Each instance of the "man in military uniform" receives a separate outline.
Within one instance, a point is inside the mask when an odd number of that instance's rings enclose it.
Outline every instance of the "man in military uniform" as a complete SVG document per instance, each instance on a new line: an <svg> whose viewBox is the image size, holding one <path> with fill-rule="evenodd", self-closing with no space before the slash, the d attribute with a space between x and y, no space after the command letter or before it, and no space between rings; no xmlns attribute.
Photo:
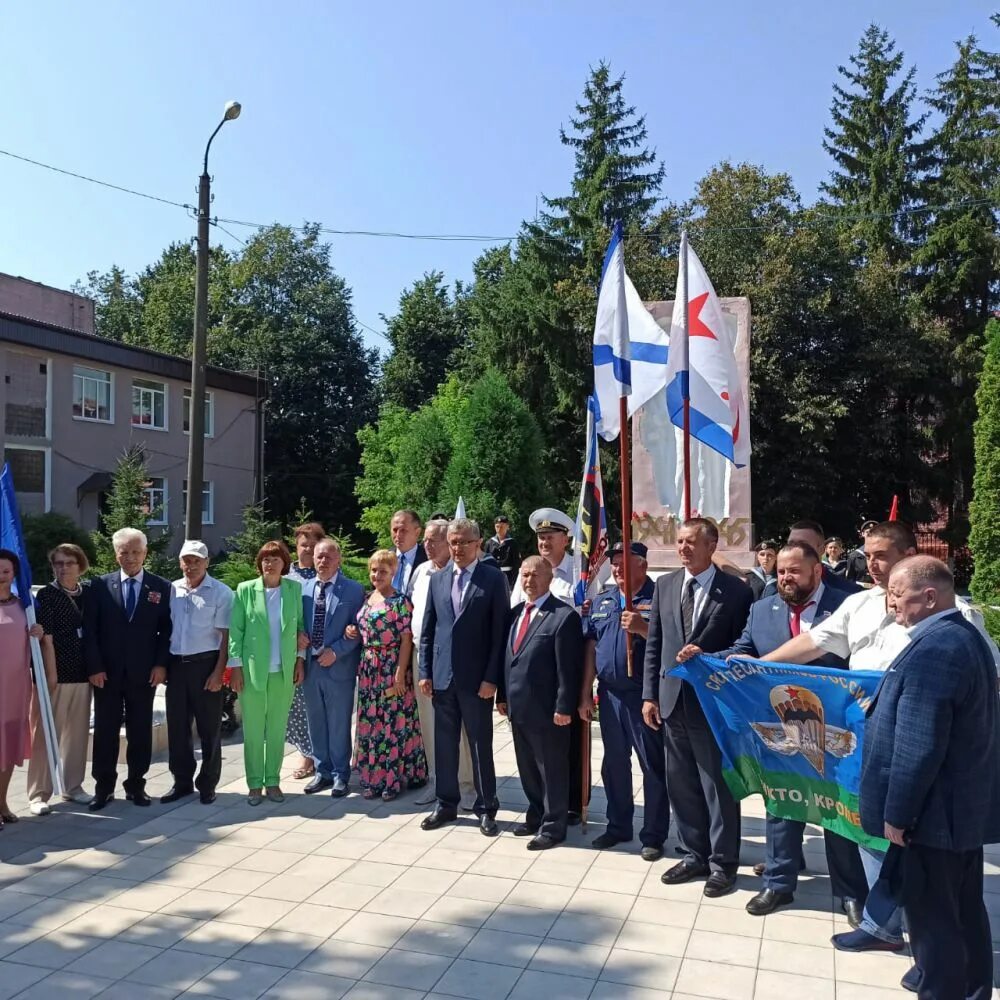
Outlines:
<svg viewBox="0 0 1000 1000"><path fill-rule="evenodd" d="M538 554L550 564L553 573L549 591L552 596L573 607L576 581L573 557L568 551L571 533L576 525L564 512L554 508L538 508L529 517L529 525L536 535ZM577 825L581 821L583 797L582 752L584 734L582 720L575 714L570 726L569 793L569 825ZM517 578L511 594L511 608L516 607L527 599Z"/></svg>
<svg viewBox="0 0 1000 1000"><path fill-rule="evenodd" d="M485 553L494 557L511 587L515 585L518 576L521 559L516 540L509 534L510 528L509 518L503 514L499 514L495 520L495 535L486 541L484 548Z"/></svg>
<svg viewBox="0 0 1000 1000"><path fill-rule="evenodd" d="M642 668L654 584L647 574L647 547L641 543L632 541L629 554L634 611L625 611L625 549L620 541L610 553L614 582L595 596L585 627L586 638L583 685L579 710L581 720L591 720L594 711L593 684L597 678L600 709L600 727L604 748L602 777L607 799L607 830L593 841L593 846L601 851L632 840L634 807L630 753L635 749L643 775L644 821L639 834L642 858L650 863L661 858L669 827L670 814L665 775L665 758L661 736L645 724L642 717ZM627 675L627 648L631 642L633 654L633 677Z"/></svg>

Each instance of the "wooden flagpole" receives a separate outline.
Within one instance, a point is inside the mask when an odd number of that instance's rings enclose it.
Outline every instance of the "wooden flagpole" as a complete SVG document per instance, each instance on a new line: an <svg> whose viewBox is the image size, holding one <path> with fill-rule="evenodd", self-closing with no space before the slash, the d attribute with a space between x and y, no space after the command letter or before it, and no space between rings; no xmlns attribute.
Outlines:
<svg viewBox="0 0 1000 1000"><path fill-rule="evenodd" d="M631 486L629 436L628 401L626 396L621 396L619 401L620 411L620 480L624 583L625 595L625 607L630 613L633 609L633 594L630 563L631 547ZM632 678L634 671L632 642L627 643L627 675Z"/></svg>
<svg viewBox="0 0 1000 1000"><path fill-rule="evenodd" d="M682 315L685 363L685 369L682 375L683 405L683 450L684 472L684 496L683 507L685 520L690 519L692 515L690 424L690 352L689 329L689 289L688 244L686 228L681 234L680 262L682 281Z"/></svg>

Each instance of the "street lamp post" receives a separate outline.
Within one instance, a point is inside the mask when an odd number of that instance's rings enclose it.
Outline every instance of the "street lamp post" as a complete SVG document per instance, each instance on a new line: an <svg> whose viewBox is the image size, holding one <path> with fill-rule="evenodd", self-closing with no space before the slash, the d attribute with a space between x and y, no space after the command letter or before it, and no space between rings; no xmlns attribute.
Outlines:
<svg viewBox="0 0 1000 1000"><path fill-rule="evenodd" d="M238 102L231 101L226 104L223 118L211 135L205 149L203 168L199 184L197 242L196 287L192 351L191 387L189 411L189 445L185 523L185 539L200 540L202 533L202 510L204 474L204 443L205 435L204 406L208 299L210 184L208 169L208 157L212 142L225 123L238 118L242 108Z"/></svg>

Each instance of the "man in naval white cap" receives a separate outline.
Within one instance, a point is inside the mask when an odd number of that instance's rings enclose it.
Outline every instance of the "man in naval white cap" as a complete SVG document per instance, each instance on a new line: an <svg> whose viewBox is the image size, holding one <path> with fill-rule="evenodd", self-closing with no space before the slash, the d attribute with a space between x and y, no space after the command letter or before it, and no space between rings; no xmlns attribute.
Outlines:
<svg viewBox="0 0 1000 1000"><path fill-rule="evenodd" d="M552 579L549 589L550 595L574 608L575 579L573 557L568 551L571 535L575 527L574 520L556 508L544 507L535 510L529 517L529 526L535 532L538 552L552 567ZM568 825L577 825L581 820L583 791L582 762L583 723L578 714L573 712L570 728L569 797ZM516 607L527 599L521 588L519 576L511 595L511 608Z"/></svg>
<svg viewBox="0 0 1000 1000"><path fill-rule="evenodd" d="M160 800L165 803L177 801L199 790L201 803L212 804L222 768L221 725L223 704L222 679L228 656L228 635L234 595L231 589L208 574L209 554L207 546L201 540L185 540L178 556L183 576L171 585L170 610L173 626L171 637L166 699L169 757L169 767L173 777L173 786ZM196 725L202 753L201 771L195 781L195 760L192 737L192 721Z"/></svg>

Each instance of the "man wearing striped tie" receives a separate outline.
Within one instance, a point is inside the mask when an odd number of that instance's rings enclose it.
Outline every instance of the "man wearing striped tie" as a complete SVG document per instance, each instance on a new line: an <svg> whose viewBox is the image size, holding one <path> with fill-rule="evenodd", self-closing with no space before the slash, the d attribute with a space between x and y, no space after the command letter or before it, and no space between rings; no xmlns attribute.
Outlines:
<svg viewBox="0 0 1000 1000"><path fill-rule="evenodd" d="M397 568L393 578L393 586L399 592L405 594L408 598L412 598L413 570L428 558L420 542L422 526L418 513L408 509L402 509L395 512L390 522L390 530L397 559Z"/></svg>

